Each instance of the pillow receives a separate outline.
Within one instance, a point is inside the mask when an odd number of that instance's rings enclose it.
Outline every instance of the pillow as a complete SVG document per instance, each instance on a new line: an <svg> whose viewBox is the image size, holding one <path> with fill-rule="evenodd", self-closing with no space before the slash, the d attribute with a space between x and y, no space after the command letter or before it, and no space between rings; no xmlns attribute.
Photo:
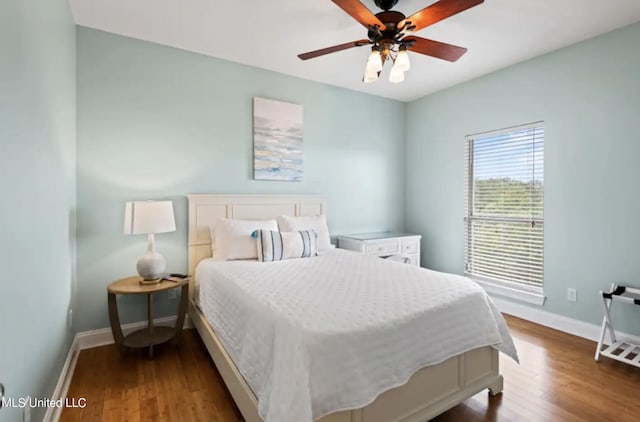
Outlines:
<svg viewBox="0 0 640 422"><path fill-rule="evenodd" d="M282 215L277 218L278 228L283 232L290 232L310 230L314 230L317 234L317 246L319 252L323 252L331 248L329 232L325 215L293 217Z"/></svg>
<svg viewBox="0 0 640 422"><path fill-rule="evenodd" d="M268 230L257 230L252 235L257 241L257 250L258 260L263 262L272 261L277 261L286 259L311 257L317 255L317 241L315 231L311 230L292 232L283 232Z"/></svg>
<svg viewBox="0 0 640 422"><path fill-rule="evenodd" d="M220 260L257 259L257 253L255 241L250 235L256 230L277 230L278 229L276 220L247 220L225 219L219 219L216 223L213 235L214 245L212 248L215 260Z"/></svg>

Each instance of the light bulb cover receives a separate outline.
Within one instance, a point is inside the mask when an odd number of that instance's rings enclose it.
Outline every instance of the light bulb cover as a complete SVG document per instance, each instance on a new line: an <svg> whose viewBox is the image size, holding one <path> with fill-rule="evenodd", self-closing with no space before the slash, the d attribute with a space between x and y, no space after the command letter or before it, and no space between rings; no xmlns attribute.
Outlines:
<svg viewBox="0 0 640 422"><path fill-rule="evenodd" d="M400 51L399 51L396 57L394 66L398 66L402 71L406 71L410 70L410 61L409 56L406 50L402 50Z"/></svg>
<svg viewBox="0 0 640 422"><path fill-rule="evenodd" d="M391 70L389 77L389 81L393 83L398 83L403 82L405 78L404 75L404 71L396 65L394 65Z"/></svg>
<svg viewBox="0 0 640 422"><path fill-rule="evenodd" d="M377 71L366 71L363 80L366 83L372 83L378 80L379 76Z"/></svg>
<svg viewBox="0 0 640 422"><path fill-rule="evenodd" d="M373 50L371 53L367 62L366 69L367 72L378 72L382 70L383 64L381 54L379 50Z"/></svg>

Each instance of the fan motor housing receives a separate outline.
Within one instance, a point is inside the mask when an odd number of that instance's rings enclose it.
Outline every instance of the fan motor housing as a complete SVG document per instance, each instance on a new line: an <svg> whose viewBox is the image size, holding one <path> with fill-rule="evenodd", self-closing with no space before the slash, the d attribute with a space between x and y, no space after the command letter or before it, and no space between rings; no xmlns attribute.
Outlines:
<svg viewBox="0 0 640 422"><path fill-rule="evenodd" d="M401 35L398 27L399 23L406 18L404 14L396 11L383 11L375 15L385 26L385 30L380 30L378 26L373 27L369 27L368 38L374 43L378 43L385 39L392 41L396 39Z"/></svg>
<svg viewBox="0 0 640 422"><path fill-rule="evenodd" d="M396 28L399 23L407 17L403 13L395 11L385 11L377 14L375 16L388 27L390 26Z"/></svg>
<svg viewBox="0 0 640 422"><path fill-rule="evenodd" d="M380 8L383 10L387 11L394 7L397 4L398 0L375 0L375 4Z"/></svg>

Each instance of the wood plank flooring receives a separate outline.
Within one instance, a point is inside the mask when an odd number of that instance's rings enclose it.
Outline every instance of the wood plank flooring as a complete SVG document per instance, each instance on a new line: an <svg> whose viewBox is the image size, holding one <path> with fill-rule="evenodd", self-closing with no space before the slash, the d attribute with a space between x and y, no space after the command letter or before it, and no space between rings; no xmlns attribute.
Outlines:
<svg viewBox="0 0 640 422"><path fill-rule="evenodd" d="M154 360L147 359L147 349L132 350L121 354L115 345L83 350L80 354L67 397L86 398L87 404L86 408L64 408L60 422L81 422L102 421L109 422L168 421L239 422L243 420L199 336L195 330L184 330L177 346L167 344L154 348Z"/></svg>
<svg viewBox="0 0 640 422"><path fill-rule="evenodd" d="M504 394L492 398L485 392L480 393L435 419L438 422L469 422L484 421L503 422L530 421L551 422L592 421L597 422L614 421L619 422L640 420L640 369L604 358L597 364L593 359L595 343L512 317L506 316L520 354L521 365L517 364L507 357L501 356L501 371L505 379ZM122 355L114 345L86 350L81 352L68 395L69 398L87 398L87 406L83 409L65 409L60 420L64 422L169 421L238 422L242 419L197 333L186 329L178 346L167 345L158 347L155 360L146 359L144 352L128 352Z"/></svg>

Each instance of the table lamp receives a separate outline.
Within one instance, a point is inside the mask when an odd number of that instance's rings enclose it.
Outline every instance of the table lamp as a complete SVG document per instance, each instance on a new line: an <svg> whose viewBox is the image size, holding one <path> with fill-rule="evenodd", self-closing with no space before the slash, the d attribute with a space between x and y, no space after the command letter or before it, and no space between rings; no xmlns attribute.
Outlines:
<svg viewBox="0 0 640 422"><path fill-rule="evenodd" d="M126 203L125 207L124 234L148 234L148 249L146 254L138 260L136 267L139 275L144 278L140 284L153 284L158 283L166 267L166 261L164 257L155 250L154 234L173 232L176 228L172 201L135 201Z"/></svg>

